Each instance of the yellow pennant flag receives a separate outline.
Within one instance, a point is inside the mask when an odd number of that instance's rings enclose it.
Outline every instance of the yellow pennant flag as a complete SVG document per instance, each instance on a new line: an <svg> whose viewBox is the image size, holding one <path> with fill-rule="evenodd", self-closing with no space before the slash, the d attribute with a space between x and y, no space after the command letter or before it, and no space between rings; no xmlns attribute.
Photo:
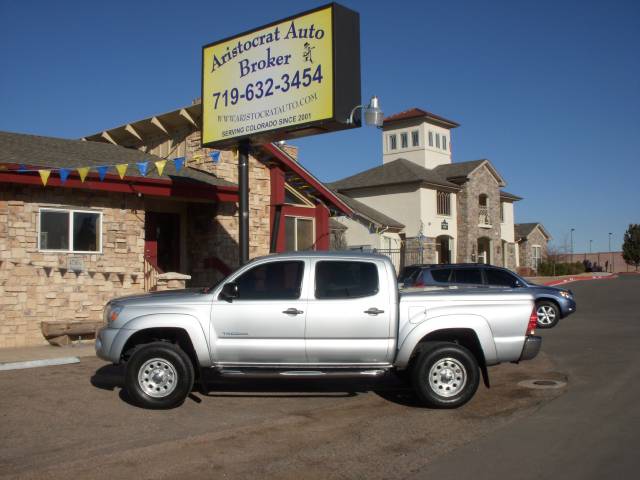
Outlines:
<svg viewBox="0 0 640 480"><path fill-rule="evenodd" d="M78 172L82 183L83 182L84 182L90 170L90 167L82 167L77 169Z"/></svg>
<svg viewBox="0 0 640 480"><path fill-rule="evenodd" d="M116 165L116 169L121 179L123 179L127 170L128 164L124 163L126 164L120 164Z"/></svg>
<svg viewBox="0 0 640 480"><path fill-rule="evenodd" d="M159 175L161 176L165 167L167 160L159 160L161 161L156 161L155 164Z"/></svg>
<svg viewBox="0 0 640 480"><path fill-rule="evenodd" d="M47 183L51 172L50 170L38 170L41 178L41 180L44 186L46 186Z"/></svg>

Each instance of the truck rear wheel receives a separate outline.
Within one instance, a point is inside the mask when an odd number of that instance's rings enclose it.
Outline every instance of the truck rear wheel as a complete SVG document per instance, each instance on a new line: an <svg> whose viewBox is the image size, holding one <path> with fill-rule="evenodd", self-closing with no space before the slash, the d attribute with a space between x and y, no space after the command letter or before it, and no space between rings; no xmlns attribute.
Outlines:
<svg viewBox="0 0 640 480"><path fill-rule="evenodd" d="M421 352L414 365L412 372L412 381L414 389L421 402L428 406L436 408L456 408L462 406L472 398L477 390L480 377L478 363L472 353L464 347L454 343L444 342L431 344Z"/></svg>
<svg viewBox="0 0 640 480"><path fill-rule="evenodd" d="M132 401L142 407L152 409L167 409L181 405L191 391L194 383L194 371L192 363L186 353L176 345L164 342L155 342L143 345L135 349L127 364L126 373L126 389Z"/></svg>

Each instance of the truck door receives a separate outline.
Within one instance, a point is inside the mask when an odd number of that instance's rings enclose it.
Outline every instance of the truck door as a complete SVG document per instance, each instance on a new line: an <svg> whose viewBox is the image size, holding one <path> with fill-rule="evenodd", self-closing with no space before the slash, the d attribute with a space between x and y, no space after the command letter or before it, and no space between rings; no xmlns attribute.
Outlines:
<svg viewBox="0 0 640 480"><path fill-rule="evenodd" d="M306 363L304 331L307 308L307 301L302 295L303 276L308 262L299 260L275 261L260 264L242 273L232 281L237 285L237 297L230 301L220 298L214 300L212 308L212 355L216 363L239 364L255 364L282 363L297 364Z"/></svg>
<svg viewBox="0 0 640 480"><path fill-rule="evenodd" d="M312 364L372 364L388 362L391 333L391 319L395 312L396 304L390 305L391 297L389 290L392 286L387 285L384 262L349 260L316 260L312 265L313 288L309 293L306 333L306 348L308 361Z"/></svg>

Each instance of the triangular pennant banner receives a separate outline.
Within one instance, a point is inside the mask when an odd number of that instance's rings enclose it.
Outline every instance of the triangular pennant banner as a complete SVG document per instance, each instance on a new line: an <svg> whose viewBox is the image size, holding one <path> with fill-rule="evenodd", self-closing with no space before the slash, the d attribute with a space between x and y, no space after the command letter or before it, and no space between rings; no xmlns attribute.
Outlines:
<svg viewBox="0 0 640 480"><path fill-rule="evenodd" d="M47 183L51 172L50 170L38 170L39 174L40 174L41 180L44 186L46 186Z"/></svg>
<svg viewBox="0 0 640 480"><path fill-rule="evenodd" d="M167 160L159 160L161 161L156 161L155 163L159 177L160 176L163 174L163 171L167 162Z"/></svg>
<svg viewBox="0 0 640 480"><path fill-rule="evenodd" d="M107 166L101 166L97 168L97 169L99 176L100 181L104 181L105 177L109 167Z"/></svg>
<svg viewBox="0 0 640 480"><path fill-rule="evenodd" d="M144 161L146 162L138 162L137 165L138 169L142 176L146 176L148 166L148 162Z"/></svg>
<svg viewBox="0 0 640 480"><path fill-rule="evenodd" d="M25 164L20 164L18 170L19 173L22 173L28 171Z"/></svg>
<svg viewBox="0 0 640 480"><path fill-rule="evenodd" d="M90 168L91 167L82 167L77 169L78 172L82 183L83 182L84 182L89 172Z"/></svg>
<svg viewBox="0 0 640 480"><path fill-rule="evenodd" d="M116 169L121 179L123 179L127 170L128 166L128 164L124 163L126 164L120 164L116 165Z"/></svg>
<svg viewBox="0 0 640 480"><path fill-rule="evenodd" d="M61 180L61 183L65 183L70 173L70 170L66 168L60 168L59 171L59 176Z"/></svg>
<svg viewBox="0 0 640 480"><path fill-rule="evenodd" d="M209 154L211 158L213 163L218 163L220 158L220 151L214 151Z"/></svg>
<svg viewBox="0 0 640 480"><path fill-rule="evenodd" d="M174 165L177 172L178 172L183 168L185 161L185 157L178 157L174 159Z"/></svg>

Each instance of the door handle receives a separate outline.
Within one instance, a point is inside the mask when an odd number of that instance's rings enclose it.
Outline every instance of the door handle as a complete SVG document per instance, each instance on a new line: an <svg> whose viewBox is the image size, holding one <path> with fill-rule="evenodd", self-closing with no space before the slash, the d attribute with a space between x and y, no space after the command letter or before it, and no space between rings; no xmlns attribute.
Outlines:
<svg viewBox="0 0 640 480"><path fill-rule="evenodd" d="M290 315L298 315L304 313L302 310L299 310L295 308L289 308L285 310L282 313Z"/></svg>
<svg viewBox="0 0 640 480"><path fill-rule="evenodd" d="M374 307L373 307L366 310L363 312L370 315L377 315L385 312L383 311L385 310L380 310Z"/></svg>

